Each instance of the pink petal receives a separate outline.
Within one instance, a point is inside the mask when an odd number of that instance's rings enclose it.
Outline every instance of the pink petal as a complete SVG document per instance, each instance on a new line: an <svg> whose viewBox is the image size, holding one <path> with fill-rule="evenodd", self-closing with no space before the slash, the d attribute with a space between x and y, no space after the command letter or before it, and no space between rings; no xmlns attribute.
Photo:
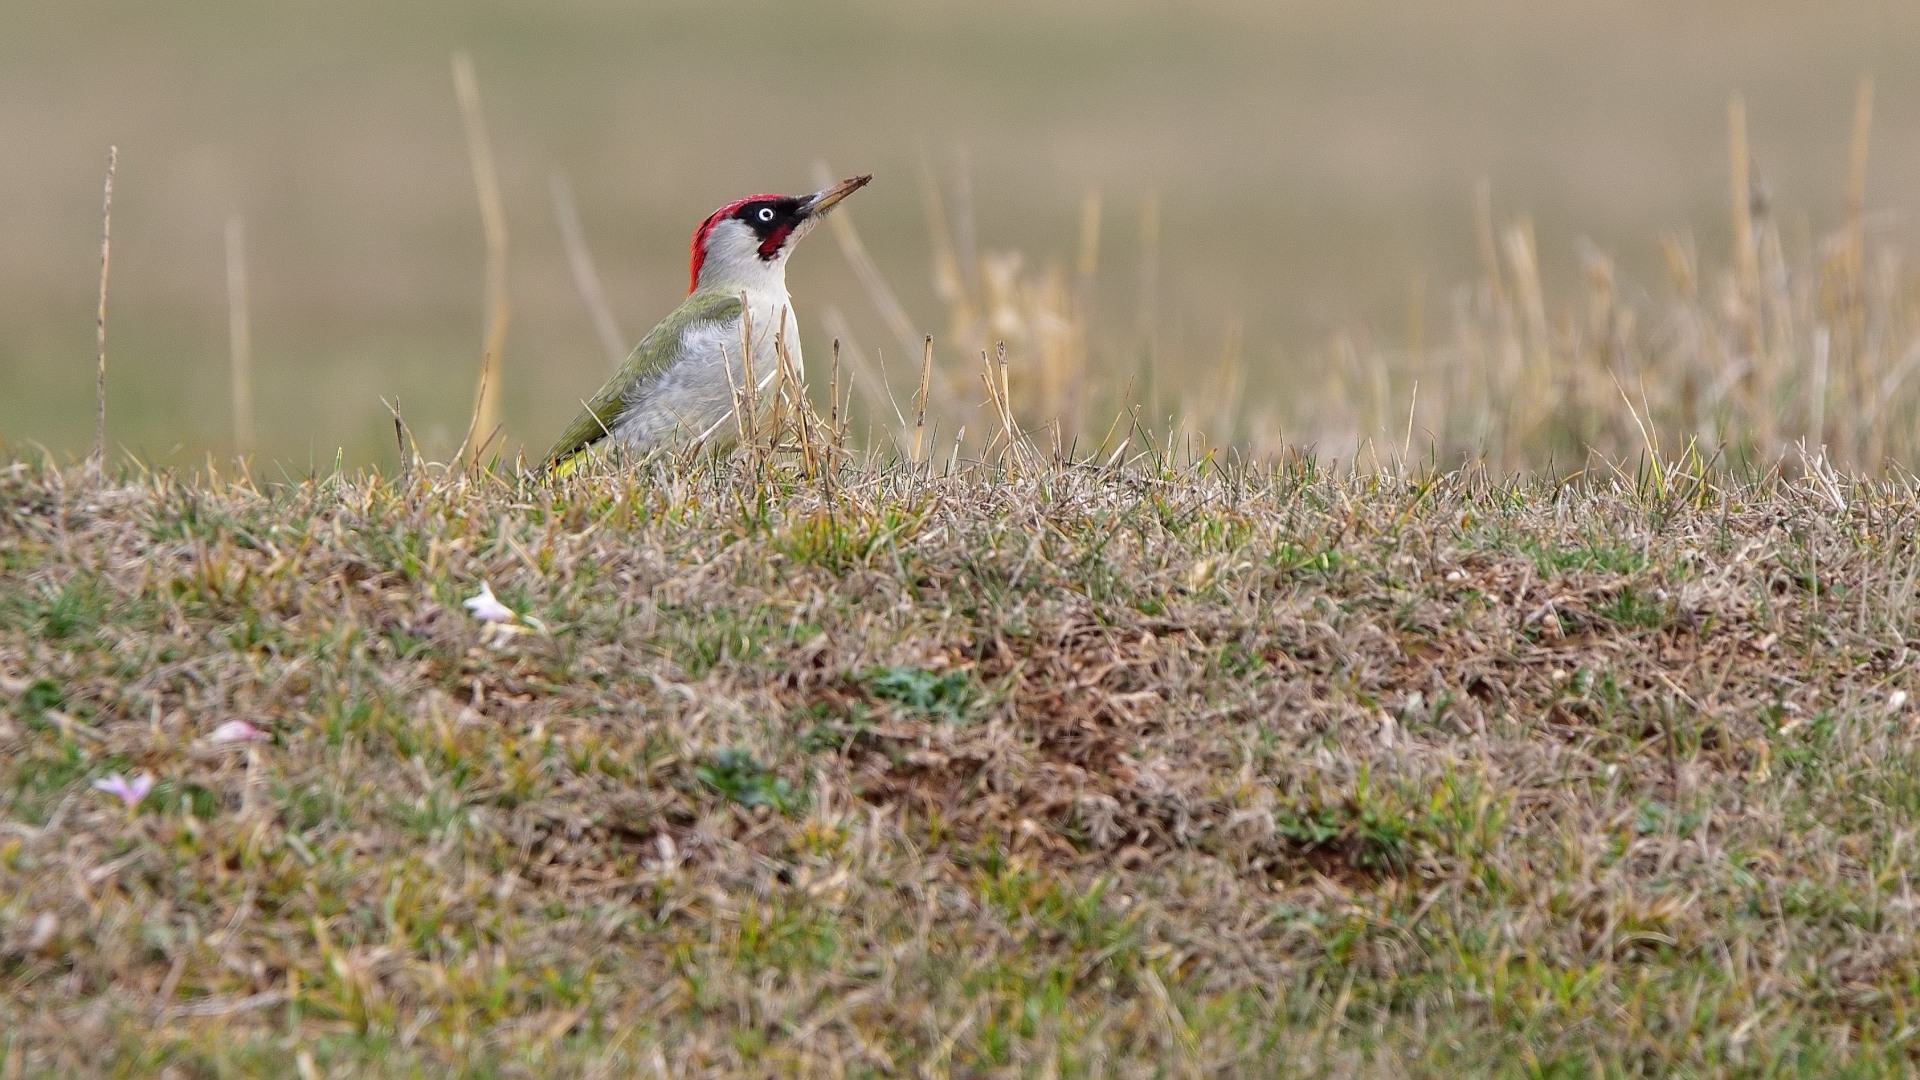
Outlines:
<svg viewBox="0 0 1920 1080"><path fill-rule="evenodd" d="M151 792L154 784L153 777L143 772L129 780L116 773L94 781L91 787L116 796L129 808L136 806Z"/></svg>
<svg viewBox="0 0 1920 1080"><path fill-rule="evenodd" d="M118 774L111 774L106 777L93 781L92 787L98 790L124 798L129 790L126 780Z"/></svg>
<svg viewBox="0 0 1920 1080"><path fill-rule="evenodd" d="M209 741L215 743L249 742L264 737L264 731L243 720L230 720L219 725L208 736Z"/></svg>

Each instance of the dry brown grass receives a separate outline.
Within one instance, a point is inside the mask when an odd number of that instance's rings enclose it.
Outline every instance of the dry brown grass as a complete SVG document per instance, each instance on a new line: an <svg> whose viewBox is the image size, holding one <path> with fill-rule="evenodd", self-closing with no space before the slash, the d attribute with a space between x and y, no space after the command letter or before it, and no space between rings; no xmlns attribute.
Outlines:
<svg viewBox="0 0 1920 1080"><path fill-rule="evenodd" d="M1696 452L1754 471L1822 456L1840 470L1875 475L1914 467L1920 457L1920 288L1896 249L1872 247L1865 224L1872 82L1863 79L1855 107L1845 214L1831 234L1797 246L1788 241L1748 145L1744 105L1736 98L1729 110L1733 247L1717 260L1680 232L1662 239L1667 281L1624 281L1609 254L1583 244L1578 289L1551 289L1530 218L1500 222L1484 187L1476 209L1481 275L1453 291L1444 318L1411 311L1404 342L1375 331L1343 333L1322 350L1289 360L1280 380L1249 362L1238 323L1225 327L1217 361L1158 353L1146 298L1136 320L1103 318L1095 311L1103 227L1099 195L1086 197L1075 255L1044 259L1016 250L981 250L967 233L971 211L954 207L930 179L926 197L935 292L945 311L924 413L945 442L990 455L1010 425L1063 455L1107 452L1131 431L1108 422L1116 412L1193 444L1275 461L1304 446L1325 460L1399 469L1413 462L1566 472L1600 461L1683 457ZM874 430L906 456L921 458L922 436L902 363L886 381L877 361L849 342ZM870 260L848 216L833 231L906 356L921 351L915 324ZM1157 235L1157 205L1149 201L1139 230ZM828 328L844 333L848 320L829 310ZM1149 282L1156 272L1150 255L1136 273Z"/></svg>
<svg viewBox="0 0 1920 1080"><path fill-rule="evenodd" d="M591 472L558 489L420 466L407 481L339 474L288 485L11 464L0 481L0 1075L941 1075L1901 1074L1920 1026L1920 958L1909 858L1920 808L1920 725L1910 696L1919 558L1912 486L1845 480L1816 464L1792 480L1676 466L1511 483L1481 470L1410 477L1183 465L1144 454L1107 468L1026 458L959 469L846 459L830 431L809 456L752 445L734 457ZM136 814L87 782L142 770L159 779ZM459 606L485 581L519 616L490 631ZM262 725L268 742L216 747L205 736L230 718Z"/></svg>

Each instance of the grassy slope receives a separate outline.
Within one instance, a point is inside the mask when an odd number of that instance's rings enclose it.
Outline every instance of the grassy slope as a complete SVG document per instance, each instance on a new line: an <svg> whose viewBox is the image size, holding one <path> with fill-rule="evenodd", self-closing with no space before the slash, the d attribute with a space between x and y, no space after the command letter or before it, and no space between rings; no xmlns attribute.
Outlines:
<svg viewBox="0 0 1920 1080"><path fill-rule="evenodd" d="M16 463L0 479L0 1074L185 1067L179 1075L574 1072L1174 1075L1294 1068L1340 1075L1621 1072L1766 1074L1906 1068L1920 1007L1910 855L1920 804L1920 729L1906 698L1918 557L1910 491L1596 478L1555 489L1453 474L1432 480L1064 470L1018 482L852 469L832 491L793 476L589 477L563 491L344 476L269 490L152 476L112 482ZM459 607L483 579L542 628L493 638ZM140 769L160 779L135 817L87 781ZM216 748L203 737L233 717L269 727L271 743Z"/></svg>

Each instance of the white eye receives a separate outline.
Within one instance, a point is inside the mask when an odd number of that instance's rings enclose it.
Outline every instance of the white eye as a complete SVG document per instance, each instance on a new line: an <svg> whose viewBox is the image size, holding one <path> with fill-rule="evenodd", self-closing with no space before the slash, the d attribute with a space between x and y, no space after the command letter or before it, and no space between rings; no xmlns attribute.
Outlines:
<svg viewBox="0 0 1920 1080"><path fill-rule="evenodd" d="M758 217L760 221L768 223L772 222L776 216L775 211L771 208L763 208L758 211Z"/></svg>

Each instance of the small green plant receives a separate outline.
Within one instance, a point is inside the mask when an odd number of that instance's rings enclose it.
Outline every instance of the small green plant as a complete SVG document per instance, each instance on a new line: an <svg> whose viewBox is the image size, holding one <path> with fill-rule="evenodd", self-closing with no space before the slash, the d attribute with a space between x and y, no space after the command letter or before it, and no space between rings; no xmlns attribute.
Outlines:
<svg viewBox="0 0 1920 1080"><path fill-rule="evenodd" d="M1564 546L1537 539L1529 539L1518 547L1533 560L1538 573L1544 575L1569 572L1596 572L1630 574L1644 570L1648 563L1645 553L1638 547L1625 543L1610 543L1596 539Z"/></svg>
<svg viewBox="0 0 1920 1080"><path fill-rule="evenodd" d="M1648 629L1658 628L1666 623L1668 616L1667 605L1631 585L1622 588L1616 597L1596 608L1597 614L1621 626Z"/></svg>
<svg viewBox="0 0 1920 1080"><path fill-rule="evenodd" d="M795 712L792 718L793 727L801 732L799 746L802 751L809 754L823 753L841 748L854 738L874 728L874 719L867 708L856 705L849 708L842 708L826 702L816 702Z"/></svg>
<svg viewBox="0 0 1920 1080"><path fill-rule="evenodd" d="M695 768L695 774L700 782L730 802L751 809L764 806L784 815L801 807L804 800L788 781L775 775L748 751L737 749L727 749L716 753Z"/></svg>
<svg viewBox="0 0 1920 1080"><path fill-rule="evenodd" d="M975 687L968 672L957 670L940 674L908 666L894 666L870 671L862 680L867 692L876 698L895 702L910 710L952 723L959 723L974 697Z"/></svg>
<svg viewBox="0 0 1920 1080"><path fill-rule="evenodd" d="M1343 831L1343 823L1333 811L1324 808L1319 810L1295 813L1284 813L1277 816L1276 828L1281 835L1298 846L1311 849L1326 846L1338 838Z"/></svg>
<svg viewBox="0 0 1920 1080"><path fill-rule="evenodd" d="M1703 817L1698 812L1678 810L1659 800L1643 800L1637 807L1634 820L1634 830L1637 835L1671 834L1682 839L1690 836L1702 825Z"/></svg>
<svg viewBox="0 0 1920 1080"><path fill-rule="evenodd" d="M64 696L59 684L49 679L40 679L33 682L20 697L21 715L30 722L38 723L49 710L65 709Z"/></svg>
<svg viewBox="0 0 1920 1080"><path fill-rule="evenodd" d="M90 633L106 619L108 614L107 598L94 580L77 578L38 605L35 615L38 628L49 640L62 641L80 637Z"/></svg>
<svg viewBox="0 0 1920 1080"><path fill-rule="evenodd" d="M1330 851L1342 853L1350 865L1358 869L1395 873L1405 872L1411 862L1416 844L1427 834L1427 821L1405 815L1392 808L1362 801L1358 806L1328 806L1277 815L1275 825L1279 834L1304 851Z"/></svg>

